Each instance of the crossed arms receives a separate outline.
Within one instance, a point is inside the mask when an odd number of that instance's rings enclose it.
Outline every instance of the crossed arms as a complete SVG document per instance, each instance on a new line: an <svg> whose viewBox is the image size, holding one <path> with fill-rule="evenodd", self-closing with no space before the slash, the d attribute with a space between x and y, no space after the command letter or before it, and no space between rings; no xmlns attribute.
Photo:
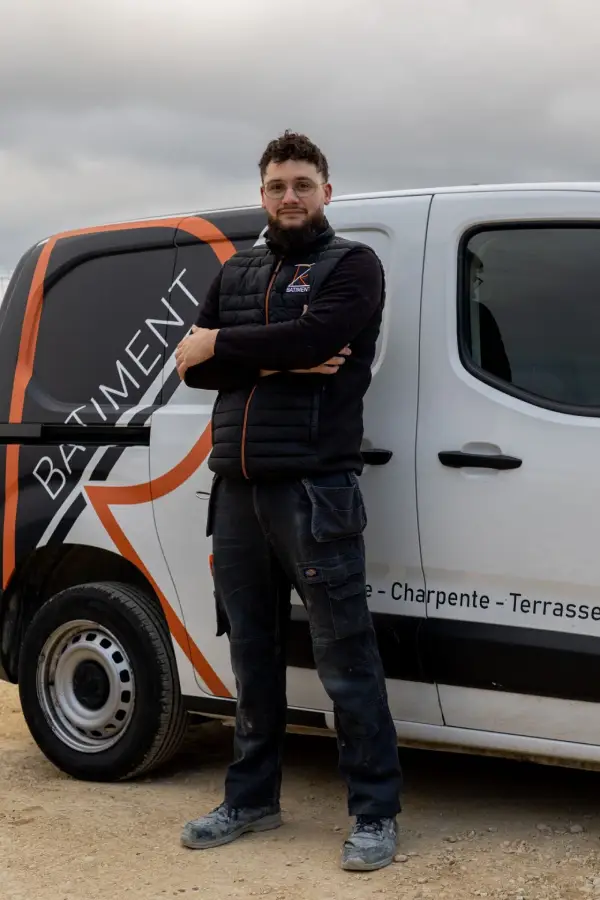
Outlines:
<svg viewBox="0 0 600 900"><path fill-rule="evenodd" d="M289 322L220 328L219 317L220 275L212 284L198 318L194 332L182 340L176 351L177 366L180 376L191 387L222 391L233 390L256 382L257 378L274 371L318 371L322 374L335 374L348 353L347 346L365 326L380 307L382 299L382 270L377 258L369 249L357 248L344 257L323 285L303 316Z"/></svg>

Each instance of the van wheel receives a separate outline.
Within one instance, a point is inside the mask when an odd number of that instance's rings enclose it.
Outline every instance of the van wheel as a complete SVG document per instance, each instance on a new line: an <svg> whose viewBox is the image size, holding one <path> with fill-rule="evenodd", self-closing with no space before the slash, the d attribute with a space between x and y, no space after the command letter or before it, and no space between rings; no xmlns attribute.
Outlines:
<svg viewBox="0 0 600 900"><path fill-rule="evenodd" d="M134 777L161 765L176 752L185 735L187 716L182 704L175 659L169 631L160 610L144 592L127 584L100 582L72 587L57 594L42 606L28 627L21 650L19 668L19 692L24 716L34 739L45 756L62 771L79 779L99 781L115 781Z"/></svg>

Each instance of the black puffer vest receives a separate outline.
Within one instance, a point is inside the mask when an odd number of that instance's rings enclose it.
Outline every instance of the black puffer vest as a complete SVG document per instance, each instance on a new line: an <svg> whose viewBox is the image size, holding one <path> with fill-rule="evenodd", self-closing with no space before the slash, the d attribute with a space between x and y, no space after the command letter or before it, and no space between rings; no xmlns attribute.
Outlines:
<svg viewBox="0 0 600 900"><path fill-rule="evenodd" d="M257 379L257 384L238 390L219 393L213 412L213 448L208 465L214 473L227 477L254 480L277 480L294 478L338 468L353 468L347 461L327 465L324 460L327 450L319 439L320 408L325 379L321 376L280 373ZM336 237L330 226L301 256L303 265L297 265L298 259L278 261L269 246L260 246L239 252L226 263L222 271L219 316L222 327L285 322L300 317L304 308L348 250L361 245Z"/></svg>

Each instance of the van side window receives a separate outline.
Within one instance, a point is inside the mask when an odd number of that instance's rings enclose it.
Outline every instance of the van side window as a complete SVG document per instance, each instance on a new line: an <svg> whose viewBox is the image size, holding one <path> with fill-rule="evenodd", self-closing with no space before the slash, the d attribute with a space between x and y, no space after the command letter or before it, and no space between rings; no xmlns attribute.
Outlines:
<svg viewBox="0 0 600 900"><path fill-rule="evenodd" d="M185 331L178 309L190 304L182 290L173 289L175 249L150 247L139 251L102 254L87 259L83 254L58 271L57 277L48 279L44 296L32 381L28 392L25 421L114 424L124 412L141 403L151 406L159 403L165 352L165 319L174 322L167 333L171 342L181 339ZM93 238L89 238L90 251L96 250Z"/></svg>
<svg viewBox="0 0 600 900"><path fill-rule="evenodd" d="M542 406L590 415L600 413L600 227L538 226L531 227L504 227L481 230L466 237L461 254L461 282L459 302L459 337L463 362L473 374L516 396Z"/></svg>

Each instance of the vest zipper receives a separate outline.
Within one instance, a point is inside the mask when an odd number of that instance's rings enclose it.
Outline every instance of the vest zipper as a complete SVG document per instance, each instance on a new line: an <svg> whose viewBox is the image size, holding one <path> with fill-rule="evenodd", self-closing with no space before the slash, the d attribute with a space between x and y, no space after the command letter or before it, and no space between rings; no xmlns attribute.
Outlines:
<svg viewBox="0 0 600 900"><path fill-rule="evenodd" d="M246 451L247 425L249 409L253 396L256 390L257 384L252 389L245 406L242 431L241 454L241 464L243 476L249 481L246 465ZM265 324L269 324L269 300L276 277L282 265L282 259L277 264L270 279L265 296Z"/></svg>
<svg viewBox="0 0 600 900"><path fill-rule="evenodd" d="M268 286L265 298L265 324L269 324L269 302L274 282L282 264L282 260L280 260L275 268L270 280Z"/></svg>
<svg viewBox="0 0 600 900"><path fill-rule="evenodd" d="M243 476L247 479L249 478L246 467L246 436L249 407L257 386L256 384L252 389L250 394L247 400L244 412L241 449L241 464Z"/></svg>

